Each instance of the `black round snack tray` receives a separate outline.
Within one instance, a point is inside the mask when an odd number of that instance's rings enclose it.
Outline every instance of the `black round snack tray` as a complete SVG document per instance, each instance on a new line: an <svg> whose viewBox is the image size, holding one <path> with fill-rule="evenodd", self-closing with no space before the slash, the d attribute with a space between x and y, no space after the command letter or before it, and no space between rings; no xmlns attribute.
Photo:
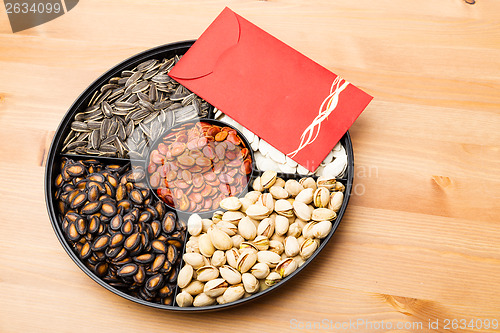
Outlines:
<svg viewBox="0 0 500 333"><path fill-rule="evenodd" d="M70 130L70 125L75 115L86 107L95 91L108 82L109 79L125 70L133 68L143 61L150 59L162 59L184 54L195 41L176 42L156 47L140 53L120 63L103 74L96 80L80 95L69 109L62 120L54 136L47 158L45 174L45 194L47 207L51 223L55 233L64 249L78 267L97 283L108 290L128 300L151 307L175 311L212 311L239 305L266 295L284 284L302 271L323 249L332 237L341 221L347 206L352 188L354 169L352 143L348 132L339 140L347 152L348 165L343 177L337 179L344 183L345 187L343 203L334 221L330 234L322 240L320 246L306 262L293 273L268 289L231 303L201 307L180 307L175 304L175 297L179 291L177 286L174 291L172 305L167 305L150 302L130 295L108 284L85 266L66 239L61 226L61 220L57 212L56 203L54 196L56 189L54 182L57 175L59 166L62 158L67 157L74 159L95 159L104 164L116 164L123 165L132 161L141 165L145 164L146 160L135 160L120 158L69 154L61 153L64 139ZM282 179L301 179L302 175L277 173ZM253 161L254 168L250 181L261 175L263 171L257 170ZM187 231L181 255L185 252L185 246L189 237ZM208 118L214 118L213 107L209 109ZM186 212L176 212L178 217L185 216ZM183 265L182 260L178 268L178 271Z"/></svg>

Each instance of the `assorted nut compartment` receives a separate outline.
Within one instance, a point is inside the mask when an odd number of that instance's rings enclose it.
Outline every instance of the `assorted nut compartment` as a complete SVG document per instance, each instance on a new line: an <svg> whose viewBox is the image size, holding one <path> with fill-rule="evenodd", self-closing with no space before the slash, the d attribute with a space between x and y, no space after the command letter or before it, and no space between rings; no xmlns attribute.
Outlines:
<svg viewBox="0 0 500 333"><path fill-rule="evenodd" d="M63 158L60 167L60 171L55 180L56 191L54 195L59 212L61 227L67 240L82 262L94 273L109 285L147 301L170 305L175 288L180 256L184 242L186 226L179 221L176 214L168 210L163 202L154 198L145 181L145 171L142 167L132 168L130 163L124 165L104 164L94 159L76 160Z"/></svg>
<svg viewBox="0 0 500 333"><path fill-rule="evenodd" d="M151 152L148 162L149 183L159 197L171 207L180 211L203 212L217 209L221 200L229 196L235 196L241 193L246 187L249 181L252 170L252 157L248 144L236 130L220 122L207 119L202 121L188 122L173 128L164 136Z"/></svg>
<svg viewBox="0 0 500 333"><path fill-rule="evenodd" d="M253 299L270 291L294 275L323 248L334 232L346 207L352 183L352 150L349 135L345 135L334 150L338 156L345 153L350 162L344 167L337 164L338 175L329 177L299 176L297 166L292 173L283 173L284 165L276 172L259 170L256 153L264 155L251 146L258 140L236 124L217 121L210 105L168 77L168 71L191 45L193 41L170 44L143 52L114 67L97 80L80 96L67 113L55 135L47 160L46 181L46 201L54 231L68 254L83 271L103 287L125 298L146 305L163 309L193 311L221 308Z"/></svg>
<svg viewBox="0 0 500 333"><path fill-rule="evenodd" d="M335 220L343 202L345 186L334 178L303 178L298 181L294 179L285 180L278 177L276 171L268 170L254 180L253 189L242 198L230 197L223 199L219 206L226 211L216 211L210 220L197 214L191 215L187 223L189 237L183 257L184 265L178 275L177 285L182 289L176 296L176 303L182 307L194 306L199 307L230 303L263 291L279 282L293 273L318 250L322 240L330 234Z"/></svg>

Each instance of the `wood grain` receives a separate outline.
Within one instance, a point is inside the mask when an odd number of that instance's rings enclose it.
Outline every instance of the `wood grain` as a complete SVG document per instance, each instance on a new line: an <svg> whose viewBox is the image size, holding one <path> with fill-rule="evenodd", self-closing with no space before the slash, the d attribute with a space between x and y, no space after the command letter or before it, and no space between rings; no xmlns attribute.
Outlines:
<svg viewBox="0 0 500 333"><path fill-rule="evenodd" d="M4 9L0 10L0 295L0 332L114 332L161 331L166 332L293 331L294 319L303 323L326 320L335 323L363 320L373 326L334 330L341 332L430 332L428 321L440 320L439 332L492 332L496 330L443 329L443 319L500 319L500 80L500 1L480 0L470 6L462 0L380 1L277 0L269 1L184 1L84 0L61 18L13 35ZM46 154L57 126L73 101L99 75L123 59L154 46L180 40L197 38L226 5L282 40L376 97L350 130L355 152L355 185L348 212L328 247L300 276L267 297L231 310L202 314L180 314L151 309L120 298L96 284L81 271L66 254L53 233L46 211L43 184ZM378 329L372 325L383 321L395 324L392 329ZM396 323L407 323L407 327L396 327Z"/></svg>

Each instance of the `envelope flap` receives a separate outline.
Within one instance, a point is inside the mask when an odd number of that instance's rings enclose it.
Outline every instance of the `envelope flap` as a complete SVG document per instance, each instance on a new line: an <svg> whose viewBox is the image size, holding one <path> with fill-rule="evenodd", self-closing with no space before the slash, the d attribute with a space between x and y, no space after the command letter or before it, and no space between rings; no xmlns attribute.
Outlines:
<svg viewBox="0 0 500 333"><path fill-rule="evenodd" d="M203 52L203 61L181 61L170 71L169 76L175 79L194 79L202 77L212 73L215 66L220 57L230 48L238 44L240 36L240 27L239 22L235 13L226 7L217 18L207 29L198 40L186 53L183 58L189 59L191 56L198 57L199 52Z"/></svg>

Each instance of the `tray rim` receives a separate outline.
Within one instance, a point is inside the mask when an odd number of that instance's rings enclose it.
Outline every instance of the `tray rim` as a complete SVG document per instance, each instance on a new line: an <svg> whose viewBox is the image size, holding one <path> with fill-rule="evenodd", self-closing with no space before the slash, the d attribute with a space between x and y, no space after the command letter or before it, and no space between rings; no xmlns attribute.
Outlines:
<svg viewBox="0 0 500 333"><path fill-rule="evenodd" d="M199 307L182 307L175 305L175 294L172 305L160 304L146 301L128 294L108 284L92 272L77 256L65 238L60 227L59 218L55 210L55 205L53 195L53 176L55 160L61 158L64 153L56 151L63 139L63 134L67 129L70 122L83 103L90 95L113 75L133 65L167 52L175 52L180 49L189 48L196 40L185 40L157 46L138 53L124 60L107 70L90 84L75 100L67 110L56 130L47 155L44 178L44 188L45 200L50 221L55 234L67 254L84 273L101 286L117 295L136 303L155 308L172 311L205 312L230 308L259 298L275 290L283 285L289 280L304 270L327 245L337 229L347 208L351 193L354 175L354 155L349 131L347 131L339 141L343 144L347 154L348 163L345 175L342 179L346 181L344 195L344 200L336 218L333 222L332 230L329 235L322 240L320 246L306 262L294 272L270 288L247 297L230 303ZM181 255L185 253L185 245L189 237L187 231ZM88 158L100 160L101 157L88 155ZM177 269L183 266L182 260ZM298 178L307 176L297 175ZM124 163L128 159L122 159Z"/></svg>

